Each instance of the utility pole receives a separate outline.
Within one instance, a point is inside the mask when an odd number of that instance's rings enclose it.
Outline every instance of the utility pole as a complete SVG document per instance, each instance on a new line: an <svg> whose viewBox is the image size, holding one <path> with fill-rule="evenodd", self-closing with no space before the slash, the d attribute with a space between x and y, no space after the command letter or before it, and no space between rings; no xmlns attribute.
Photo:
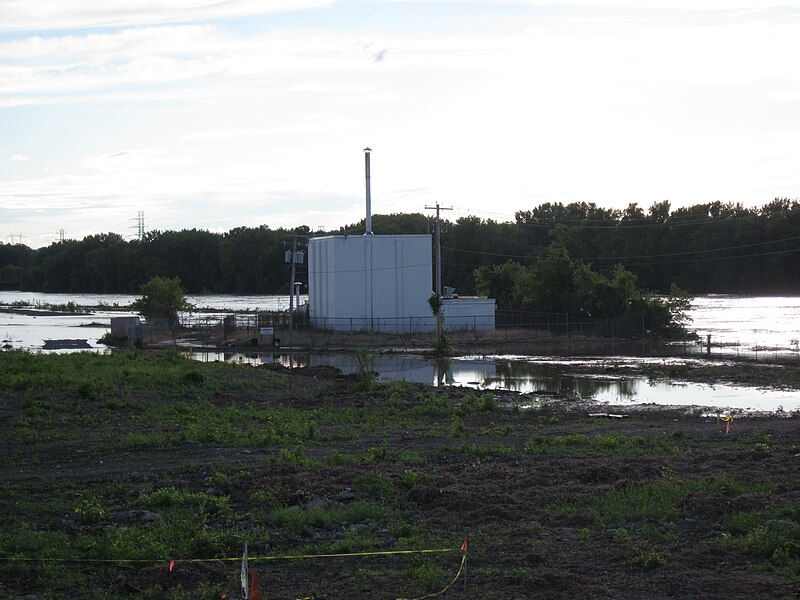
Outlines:
<svg viewBox="0 0 800 600"><path fill-rule="evenodd" d="M291 266L290 285L289 292L290 296L289 317L289 329L293 330L294 295L295 287L296 263L295 258L297 250L297 234L295 231L293 238L293 245L291 255Z"/></svg>
<svg viewBox="0 0 800 600"><path fill-rule="evenodd" d="M435 206L424 206L428 210L436 210L435 225L436 251L435 278L435 292L438 304L436 328L437 326L437 344L441 344L443 330L442 297L441 249L441 225L440 210L452 210L452 208L439 207L438 201Z"/></svg>
<svg viewBox="0 0 800 600"><path fill-rule="evenodd" d="M308 235L298 235L297 231L292 232L292 250L285 250L285 263L290 263L291 267L290 274L289 301L289 325L290 331L293 327L294 323L293 315L295 308L300 309L299 287L301 283L295 281L296 277L296 265L303 265L305 255L303 251L298 251L298 238L308 239ZM296 306L295 305L295 296L297 297Z"/></svg>

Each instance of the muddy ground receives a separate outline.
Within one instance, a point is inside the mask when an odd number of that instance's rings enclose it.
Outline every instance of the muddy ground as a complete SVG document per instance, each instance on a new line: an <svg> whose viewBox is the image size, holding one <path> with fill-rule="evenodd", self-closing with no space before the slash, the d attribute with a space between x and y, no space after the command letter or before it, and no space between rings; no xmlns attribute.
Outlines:
<svg viewBox="0 0 800 600"><path fill-rule="evenodd" d="M433 555L385 555L257 562L257 556L272 556L317 543L323 544L341 539L350 528L371 526L370 522L322 527L298 534L273 526L269 539L250 542L251 565L260 571L265 598L386 599L420 597L441 592L459 570L462 540L469 539L467 569L439 598L511 599L644 598L786 599L799 597L796 579L764 568L764 560L739 546L725 544L724 517L729 515L800 504L800 417L768 415L734 419L729 435L723 423L699 410L593 407L564 396L529 396L497 392L495 409L460 415L460 426L449 416L432 414L401 424L388 418L384 426L362 428L349 441L338 434L335 451L347 456L374 452L377 460L338 464L323 460L334 448L309 444L303 451L309 462L280 459L280 448L186 442L175 448L98 455L79 430L46 444L24 445L5 434L0 441L0 482L17 490L58 483L75 490L108 482L133 489L153 483L229 496L241 518L236 528L254 527L254 490L303 490L285 502L291 507L341 507L363 499L380 500L380 490L357 485L369 478L397 483L393 504L451 552ZM723 477L742 485L770 482L769 490L692 492L681 499L673 512L656 519L627 519L598 525L590 513L564 514L557 507L652 482L712 480ZM233 599L240 597L233 585L240 564L233 562L180 562L171 574L166 563L111 567L98 573L98 585L126 597L160 597L146 590L192 589L201 583L222 585ZM286 371L280 403L296 408L377 406L387 398L383 387L366 394L356 390L358 379L320 368ZM524 448L532 436L562 437L615 435L664 443L674 449L662 451L582 452L528 453ZM28 565L3 571L0 595L34 600L47 596L36 590ZM0 416L6 425L19 416L24 404L20 397L4 398ZM215 404L259 402L258 394L218 393ZM375 532L377 551L397 548L397 540L386 527ZM78 531L83 526L68 514L45 525L51 528ZM240 474L226 482L208 483L209 475L223 467ZM457 405L469 391L455 388L436 391ZM3 504L3 510L24 512L24 497ZM422 388L410 386L403 394L413 408ZM421 578L427 560L438 569L439 577ZM589 417L596 412L620 413L624 418Z"/></svg>

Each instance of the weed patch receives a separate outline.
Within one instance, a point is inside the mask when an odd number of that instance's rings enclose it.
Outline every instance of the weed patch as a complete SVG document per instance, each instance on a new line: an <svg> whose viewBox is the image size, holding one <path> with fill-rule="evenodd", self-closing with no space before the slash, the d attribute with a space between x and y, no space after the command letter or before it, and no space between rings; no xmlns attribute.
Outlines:
<svg viewBox="0 0 800 600"><path fill-rule="evenodd" d="M658 524L685 514L680 502L692 493L720 494L727 496L735 496L746 492L766 492L774 488L774 484L766 483L741 484L722 476L711 480L681 481L669 479L630 485L623 489L594 494L583 500L563 503L553 506L550 512L552 516L576 518L591 522L597 527L615 528L630 522L643 523L650 522Z"/></svg>
<svg viewBox="0 0 800 600"><path fill-rule="evenodd" d="M742 550L764 569L778 572L789 577L795 581L800 583L800 501L787 506L773 506L761 511L750 511L726 516L721 523L725 534L720 543L723 548L736 548Z"/></svg>
<svg viewBox="0 0 800 600"><path fill-rule="evenodd" d="M590 436L582 433L561 435L534 435L525 443L524 452L531 455L561 454L582 456L588 454L642 454L646 452L675 452L679 449L671 439L656 437L647 437L640 435L631 436L619 434L614 434Z"/></svg>

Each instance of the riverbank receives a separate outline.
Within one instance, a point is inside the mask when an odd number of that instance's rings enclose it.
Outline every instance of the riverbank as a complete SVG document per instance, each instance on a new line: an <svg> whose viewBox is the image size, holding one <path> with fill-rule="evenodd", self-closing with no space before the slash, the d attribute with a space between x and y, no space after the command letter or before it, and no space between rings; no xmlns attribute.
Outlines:
<svg viewBox="0 0 800 600"><path fill-rule="evenodd" d="M560 394L479 393L464 388L437 388L401 382L378 384L368 374L345 376L330 368L285 369L277 365L254 368L221 363L197 364L177 354L35 355L11 352L0 361L0 479L3 483L0 559L0 595L11 598L215 598L237 596L241 548L248 543L251 568L260 571L264 598L411 598L441 591L460 573L443 598L689 598L791 598L800 581L800 504L799 417L770 415L736 417L730 425L693 408L597 407ZM467 538L467 572L459 571Z"/></svg>

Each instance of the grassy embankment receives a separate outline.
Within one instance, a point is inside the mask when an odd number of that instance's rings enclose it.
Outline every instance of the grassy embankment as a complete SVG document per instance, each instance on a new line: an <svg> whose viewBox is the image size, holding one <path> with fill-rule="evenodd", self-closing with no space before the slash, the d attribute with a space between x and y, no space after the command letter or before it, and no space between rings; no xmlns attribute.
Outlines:
<svg viewBox="0 0 800 600"><path fill-rule="evenodd" d="M755 570L759 589L784 591L800 581L800 483L790 457L797 454L797 418L736 424L734 436L725 436L697 414L632 414L629 419L612 421L559 410L554 401L523 410L515 400L463 390L444 391L400 382L385 385L317 373L310 377L236 365L194 363L175 353L158 356L143 353L44 355L10 352L0 355L1 471L4 488L0 503L0 595L13 597L32 592L44 598L216 598L237 589L238 562L206 560L237 557L246 541L255 556L454 548L452 553L392 555L369 558L252 563L270 572L267 597L299 597L313 593L332 598L410 597L442 590L457 570L463 536L472 539L469 583L475 598L515 597L527 588L552 598L587 591L613 597L629 589L659 589L668 571L701 582L707 577L723 597L734 597ZM179 566L173 574L166 567L173 558Z"/></svg>

